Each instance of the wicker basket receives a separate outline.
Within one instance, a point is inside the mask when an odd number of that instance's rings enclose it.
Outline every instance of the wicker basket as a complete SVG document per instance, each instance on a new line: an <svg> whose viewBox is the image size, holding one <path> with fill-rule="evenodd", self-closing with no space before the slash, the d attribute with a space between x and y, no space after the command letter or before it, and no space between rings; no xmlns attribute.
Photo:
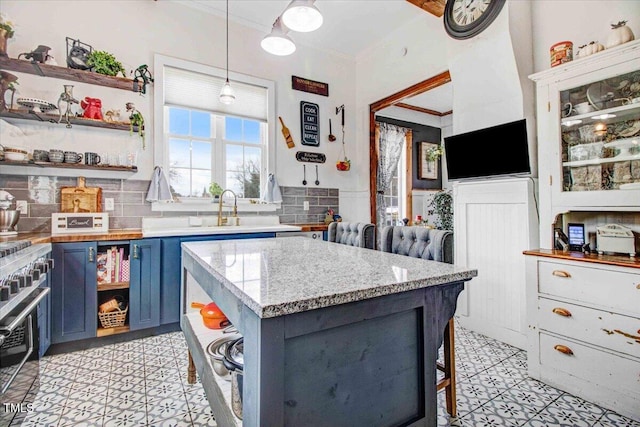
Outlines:
<svg viewBox="0 0 640 427"><path fill-rule="evenodd" d="M128 309L128 305L124 310L118 309L114 311L106 312L102 313L98 313L98 316L103 328L107 328L123 326L125 322Z"/></svg>

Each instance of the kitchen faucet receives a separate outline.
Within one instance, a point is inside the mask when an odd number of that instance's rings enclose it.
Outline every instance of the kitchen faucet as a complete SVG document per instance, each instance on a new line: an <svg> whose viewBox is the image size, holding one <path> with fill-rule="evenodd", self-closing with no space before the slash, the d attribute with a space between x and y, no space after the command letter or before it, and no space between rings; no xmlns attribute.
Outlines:
<svg viewBox="0 0 640 427"><path fill-rule="evenodd" d="M217 226L221 226L228 223L228 217L223 219L222 215L223 197L226 192L230 192L234 198L233 217L237 217L237 195L230 189L226 189L222 191L219 197L219 204L217 222ZM238 225L237 220L235 225Z"/></svg>

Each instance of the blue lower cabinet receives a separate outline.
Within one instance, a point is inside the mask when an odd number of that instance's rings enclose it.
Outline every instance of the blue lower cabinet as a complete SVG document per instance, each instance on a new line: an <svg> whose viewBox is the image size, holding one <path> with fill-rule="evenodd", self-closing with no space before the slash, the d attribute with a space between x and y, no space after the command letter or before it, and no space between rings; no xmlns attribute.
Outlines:
<svg viewBox="0 0 640 427"><path fill-rule="evenodd" d="M161 243L160 239L143 239L130 241L130 273L129 296L129 330L135 330L158 326L160 322L160 306L161 280L160 263Z"/></svg>
<svg viewBox="0 0 640 427"><path fill-rule="evenodd" d="M42 357L48 349L51 343L51 322L50 318L51 314L51 292L43 299L42 299L38 305L37 312L38 326L39 356ZM48 273L45 280L40 284L39 288L50 288L51 273Z"/></svg>
<svg viewBox="0 0 640 427"><path fill-rule="evenodd" d="M167 324L179 322L180 316L180 305L181 257L181 237L166 237L161 239L161 250L160 301L160 324Z"/></svg>
<svg viewBox="0 0 640 427"><path fill-rule="evenodd" d="M56 266L51 273L51 343L54 344L95 337L97 325L97 282L96 259L97 247L96 242L82 242L78 243L56 243L52 245L52 255Z"/></svg>

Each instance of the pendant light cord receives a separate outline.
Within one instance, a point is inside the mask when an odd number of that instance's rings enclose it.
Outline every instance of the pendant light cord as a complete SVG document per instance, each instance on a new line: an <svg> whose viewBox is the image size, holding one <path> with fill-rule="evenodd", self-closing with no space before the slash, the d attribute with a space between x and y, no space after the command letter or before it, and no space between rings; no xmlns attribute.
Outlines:
<svg viewBox="0 0 640 427"><path fill-rule="evenodd" d="M226 83L229 83L229 76L228 78L229 72L229 27L229 0L226 0Z"/></svg>

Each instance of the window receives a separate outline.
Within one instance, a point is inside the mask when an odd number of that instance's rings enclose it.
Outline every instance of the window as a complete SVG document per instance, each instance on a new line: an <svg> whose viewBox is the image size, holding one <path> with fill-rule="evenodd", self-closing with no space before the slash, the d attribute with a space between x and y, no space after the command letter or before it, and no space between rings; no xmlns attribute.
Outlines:
<svg viewBox="0 0 640 427"><path fill-rule="evenodd" d="M156 55L155 64L156 69L155 94L155 116L163 119L154 125L156 133L154 158L156 163L163 166L174 195L183 198L210 198L209 187L212 182L219 184L221 188L233 190L239 198L258 199L269 172L274 169L274 156L268 142L275 138L274 89L273 82L242 75L230 73L230 81L236 93L236 102L228 106L219 102L218 95L225 82L225 70L167 57Z"/></svg>

